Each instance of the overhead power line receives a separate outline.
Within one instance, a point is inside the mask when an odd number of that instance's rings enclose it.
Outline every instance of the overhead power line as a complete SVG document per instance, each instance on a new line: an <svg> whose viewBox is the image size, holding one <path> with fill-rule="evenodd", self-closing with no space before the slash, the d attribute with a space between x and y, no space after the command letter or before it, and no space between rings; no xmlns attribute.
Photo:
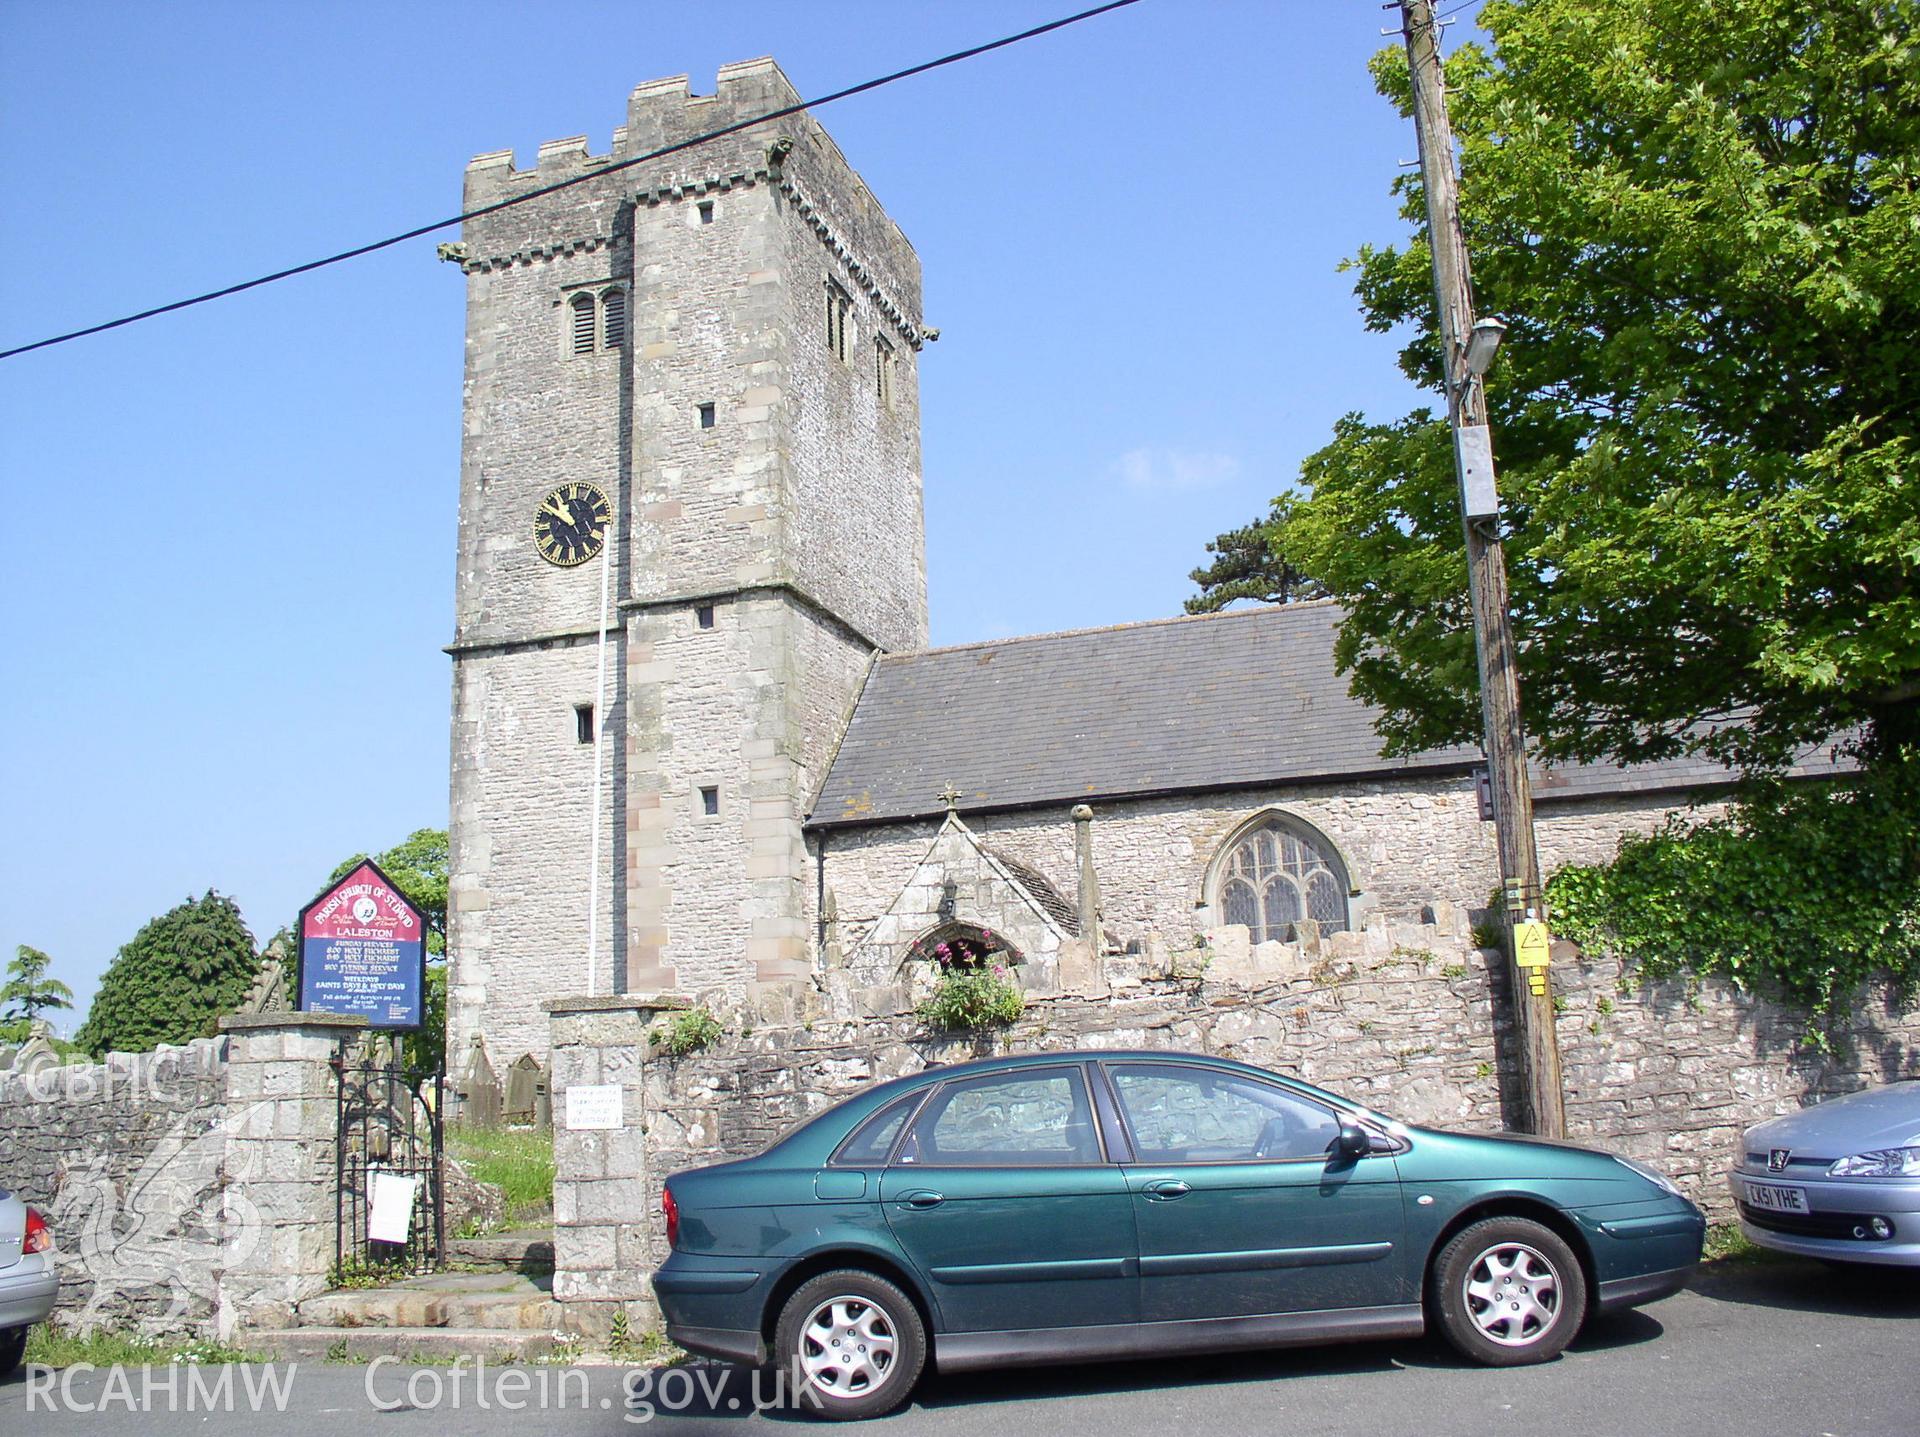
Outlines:
<svg viewBox="0 0 1920 1437"><path fill-rule="evenodd" d="M1134 4L1140 0L1110 0L1093 8L822 95L785 106L595 170L343 251L194 296L0 351L0 361L217 300L367 255L609 174L686 150L754 126L851 97L1044 35Z"/></svg>

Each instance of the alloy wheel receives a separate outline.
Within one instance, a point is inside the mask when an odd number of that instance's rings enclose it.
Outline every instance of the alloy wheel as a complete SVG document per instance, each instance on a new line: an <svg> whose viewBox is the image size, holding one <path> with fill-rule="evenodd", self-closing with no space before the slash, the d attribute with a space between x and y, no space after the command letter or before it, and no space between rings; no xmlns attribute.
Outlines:
<svg viewBox="0 0 1920 1437"><path fill-rule="evenodd" d="M840 1295L819 1303L811 1310L800 1328L798 1357L809 1387L827 1398L843 1401L866 1397L883 1385L894 1367L899 1338L888 1312L863 1296Z"/></svg>
<svg viewBox="0 0 1920 1437"><path fill-rule="evenodd" d="M1506 1347L1526 1347L1540 1340L1560 1318L1563 1287L1558 1269L1541 1252L1523 1242L1505 1241L1486 1248L1469 1266L1462 1286L1466 1309L1479 1332L1490 1341Z"/></svg>

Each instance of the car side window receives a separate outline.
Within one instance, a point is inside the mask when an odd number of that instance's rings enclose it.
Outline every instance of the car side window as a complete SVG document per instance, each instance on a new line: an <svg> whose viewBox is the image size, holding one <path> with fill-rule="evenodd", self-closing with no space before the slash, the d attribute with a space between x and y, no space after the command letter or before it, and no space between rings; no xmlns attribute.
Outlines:
<svg viewBox="0 0 1920 1437"><path fill-rule="evenodd" d="M897 1164L924 1166L1037 1166L1098 1164L1103 1160L1083 1077L1077 1066L1045 1069L1024 1069L950 1082L937 1091L915 1119L895 1160Z"/></svg>
<svg viewBox="0 0 1920 1437"><path fill-rule="evenodd" d="M1107 1069L1141 1163L1166 1164L1324 1159L1338 1138L1340 1123L1334 1111L1280 1088L1225 1071L1170 1063L1110 1064Z"/></svg>
<svg viewBox="0 0 1920 1437"><path fill-rule="evenodd" d="M925 1096L924 1090L918 1090L885 1105L862 1123L834 1154L830 1161L835 1166L873 1166L884 1163L902 1127Z"/></svg>

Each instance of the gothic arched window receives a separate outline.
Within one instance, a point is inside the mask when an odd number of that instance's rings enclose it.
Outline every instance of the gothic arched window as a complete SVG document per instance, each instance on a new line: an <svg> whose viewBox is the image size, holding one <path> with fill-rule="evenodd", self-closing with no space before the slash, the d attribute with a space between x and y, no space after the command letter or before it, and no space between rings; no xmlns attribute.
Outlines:
<svg viewBox="0 0 1920 1437"><path fill-rule="evenodd" d="M1216 899L1218 922L1247 926L1254 943L1292 940L1295 925L1304 918L1317 922L1322 932L1344 931L1349 927L1348 888L1337 857L1322 839L1275 816L1263 820L1234 838L1217 869Z"/></svg>

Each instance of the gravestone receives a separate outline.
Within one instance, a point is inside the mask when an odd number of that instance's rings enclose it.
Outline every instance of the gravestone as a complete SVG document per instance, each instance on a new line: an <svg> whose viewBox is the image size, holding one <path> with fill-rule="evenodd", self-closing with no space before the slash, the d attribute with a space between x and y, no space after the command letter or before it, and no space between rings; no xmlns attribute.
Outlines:
<svg viewBox="0 0 1920 1437"><path fill-rule="evenodd" d="M504 1118L508 1124L543 1126L551 1126L551 1105L547 1072L533 1055L528 1053L515 1060L508 1069L505 1093Z"/></svg>
<svg viewBox="0 0 1920 1437"><path fill-rule="evenodd" d="M468 1125L483 1128L496 1128L501 1124L503 1099L500 1083L486 1056L482 1037L476 1033L471 1039L469 1057L465 1070L456 1084L455 1095L461 1120Z"/></svg>

